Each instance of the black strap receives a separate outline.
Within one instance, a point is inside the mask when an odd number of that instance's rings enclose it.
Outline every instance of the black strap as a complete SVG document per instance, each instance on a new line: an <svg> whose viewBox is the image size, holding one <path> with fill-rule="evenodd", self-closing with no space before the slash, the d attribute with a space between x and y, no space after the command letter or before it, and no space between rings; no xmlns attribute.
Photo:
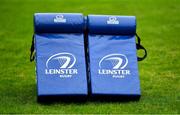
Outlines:
<svg viewBox="0 0 180 115"><path fill-rule="evenodd" d="M30 62L34 61L35 57L34 46L34 36L33 34L32 41L32 42L30 50Z"/></svg>
<svg viewBox="0 0 180 115"><path fill-rule="evenodd" d="M144 50L144 56L142 57L137 57L138 61L140 61L144 60L147 56L147 52L145 48L141 45L141 41L140 37L136 34L137 40L136 46L137 50L142 50L140 49Z"/></svg>
<svg viewBox="0 0 180 115"><path fill-rule="evenodd" d="M136 46L137 50L142 50L140 49L144 50L144 56L142 57L137 57L138 61L140 61L144 60L147 56L147 52L145 48L141 45L141 41L140 37L136 34L137 40ZM32 41L32 42L30 50L30 62L34 61L35 57L34 44L34 36L33 34Z"/></svg>

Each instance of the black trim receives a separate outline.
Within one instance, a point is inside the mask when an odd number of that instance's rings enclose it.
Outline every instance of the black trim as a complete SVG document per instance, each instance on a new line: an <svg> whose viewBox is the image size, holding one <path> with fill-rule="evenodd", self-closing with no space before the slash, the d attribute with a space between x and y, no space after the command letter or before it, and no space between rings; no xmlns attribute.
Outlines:
<svg viewBox="0 0 180 115"><path fill-rule="evenodd" d="M34 61L35 57L34 48L34 34L32 37L32 42L30 50L30 62Z"/></svg>

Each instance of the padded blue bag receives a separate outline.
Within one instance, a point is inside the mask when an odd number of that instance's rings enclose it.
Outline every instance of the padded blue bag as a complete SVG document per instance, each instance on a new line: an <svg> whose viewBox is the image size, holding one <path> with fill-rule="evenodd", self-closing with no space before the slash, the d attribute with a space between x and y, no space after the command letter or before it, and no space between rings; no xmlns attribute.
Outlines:
<svg viewBox="0 0 180 115"><path fill-rule="evenodd" d="M33 50L35 49L36 72L37 80L37 89L38 97L59 96L66 97L70 96L70 98L74 96L75 97L86 97L88 93L87 85L86 70L85 56L84 45L84 36L83 32L84 28L84 19L82 14L78 14L46 13L36 13L34 16L34 28L35 32L34 37L32 44L34 44L31 48L31 56L30 58L32 62L34 58L33 55Z"/></svg>
<svg viewBox="0 0 180 115"><path fill-rule="evenodd" d="M118 99L118 97L125 97L139 98L141 94L140 87L140 83L139 78L137 61L143 60L146 56L146 51L144 47L140 43L140 38L138 36L138 42L136 45L136 18L133 16L118 16L98 15L88 15L87 19L88 37L88 44L90 72L90 80L91 84L90 85L92 97L98 97L105 98ZM145 53L144 57L137 58L136 52L136 48L139 49L144 49Z"/></svg>

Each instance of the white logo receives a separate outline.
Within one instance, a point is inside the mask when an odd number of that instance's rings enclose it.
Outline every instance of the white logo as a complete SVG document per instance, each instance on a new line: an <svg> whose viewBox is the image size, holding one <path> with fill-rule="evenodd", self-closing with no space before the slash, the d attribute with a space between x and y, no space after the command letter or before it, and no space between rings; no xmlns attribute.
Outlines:
<svg viewBox="0 0 180 115"><path fill-rule="evenodd" d="M110 16L112 17L109 17L108 21L107 19L107 24L119 24L119 22L115 16Z"/></svg>
<svg viewBox="0 0 180 115"><path fill-rule="evenodd" d="M46 64L47 69L48 67L48 65L49 61L53 60L57 60L59 62L60 68L72 68L74 65L76 61L76 59L74 55L70 53L62 52L64 53L60 53L52 55L47 61ZM72 62L71 61L72 59L73 61ZM70 61L71 63L71 64L70 65Z"/></svg>
<svg viewBox="0 0 180 115"><path fill-rule="evenodd" d="M66 23L66 20L63 15L56 15L55 19L54 17L54 22L57 23Z"/></svg>
<svg viewBox="0 0 180 115"><path fill-rule="evenodd" d="M76 59L74 55L70 53L64 52L60 53L58 53L53 55L50 57L49 58L46 62L46 68L48 69L45 69L45 74L49 74L54 75L59 74L61 78L62 77L72 77L73 74L77 74L77 72L78 74L77 69L72 69L76 62Z"/></svg>
<svg viewBox="0 0 180 115"><path fill-rule="evenodd" d="M128 60L126 56L122 54L110 54L105 56L100 60L99 65L100 69L101 67L101 65L103 61L110 61L112 63L113 67L113 69L121 69L125 68L128 63ZM125 60L125 62L123 65L123 60Z"/></svg>
<svg viewBox="0 0 180 115"><path fill-rule="evenodd" d="M128 75L130 74L130 70L124 69L126 68L128 64L128 60L126 56L127 55L121 54L111 54L104 56L99 62L99 67L100 69L98 71L99 74L104 75L112 75L113 78L123 78L126 76L124 75Z"/></svg>

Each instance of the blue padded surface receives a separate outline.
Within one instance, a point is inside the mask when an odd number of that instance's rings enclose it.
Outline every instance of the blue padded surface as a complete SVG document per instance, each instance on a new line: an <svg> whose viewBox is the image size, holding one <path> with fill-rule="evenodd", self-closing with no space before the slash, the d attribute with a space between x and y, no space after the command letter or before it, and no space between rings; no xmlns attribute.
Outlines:
<svg viewBox="0 0 180 115"><path fill-rule="evenodd" d="M86 71L85 58L83 34L36 34L35 36L36 50L36 67L38 90L38 96L49 95L70 95L68 94L75 95L87 95L87 84ZM76 58L76 62L72 68L68 69L69 64L67 68L60 68L64 62L58 62L60 61L55 59L59 56L58 55L53 57L53 55L60 54L58 53L62 53L63 54L58 57L66 56L70 56L71 60L70 65L72 64L74 60L72 56L70 55L66 55L66 53L70 53L71 54ZM53 69L62 70L64 70L64 74L63 72L54 74L50 74L50 71L53 71ZM73 69L77 69L77 73L73 74ZM70 72L66 73L65 72L66 70ZM71 72L68 70L72 70ZM70 77L67 76L70 75ZM52 57L51 59L49 58ZM50 59L49 61L47 60ZM45 71L47 70L48 72Z"/></svg>
<svg viewBox="0 0 180 115"><path fill-rule="evenodd" d="M134 35L136 31L136 20L135 16L117 16L101 15L88 15L88 29L90 34L95 34L110 35L108 34L113 35Z"/></svg>
<svg viewBox="0 0 180 115"><path fill-rule="evenodd" d="M74 13L73 14L67 13L36 13L34 16L34 25L35 33L81 33L83 32L84 22L83 16L82 14Z"/></svg>
<svg viewBox="0 0 180 115"><path fill-rule="evenodd" d="M86 70L85 58L84 43L84 37L83 33L45 33L48 32L43 30L44 33L35 33L35 39L36 61L36 68L37 84L38 96L56 96L81 95L86 96L88 93L87 85ZM64 28L66 29L62 31L66 31L71 32L66 28L70 27L67 23L67 27L64 25L62 26L61 24L56 27L56 25L51 26L51 23L50 25L54 30L54 27L59 28ZM79 27L73 27L76 28L81 28L80 30L83 28L80 23L78 24L73 25L76 26L81 26ZM79 18L79 15L77 15L77 18ZM45 20L47 20L48 16L47 16ZM51 20L51 16L50 14L50 18ZM71 17L74 18L76 17Z"/></svg>
<svg viewBox="0 0 180 115"><path fill-rule="evenodd" d="M129 33L129 35L124 35L123 33L119 32L117 36L117 34L113 35L112 33L109 35L103 35L102 33L96 34L89 33L88 38L89 55L90 63L90 73L91 87L91 91L92 95L105 95L130 96L139 96L141 95L140 90L140 83L139 79L137 61L136 50L135 35L131 35L131 32L126 32L126 34ZM102 20L96 20L95 25L91 19L95 20L94 16L88 16L89 24L88 28L94 32L97 29L93 30L96 23L96 27L100 26L103 27ZM109 26L104 22L105 31L107 31ZM108 17L104 19L108 20ZM101 19L105 16L101 16L103 17L99 19ZM96 17L99 18L100 16ZM121 24L121 22L118 23ZM120 27L122 26L117 26ZM99 25L98 24L99 21Z"/></svg>

